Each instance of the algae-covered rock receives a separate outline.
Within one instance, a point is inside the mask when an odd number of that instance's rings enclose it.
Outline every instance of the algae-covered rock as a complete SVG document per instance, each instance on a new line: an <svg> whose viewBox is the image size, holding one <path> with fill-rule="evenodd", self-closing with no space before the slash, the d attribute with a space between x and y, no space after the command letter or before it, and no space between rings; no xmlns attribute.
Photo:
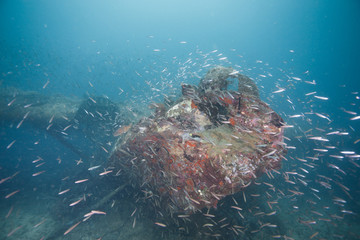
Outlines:
<svg viewBox="0 0 360 240"><path fill-rule="evenodd" d="M216 67L208 71L206 75L200 80L199 88L204 90L205 91L209 91L218 89L219 90L225 90L230 82L228 79L229 77L234 78L235 76L230 73L235 72L233 68L229 67L228 68L221 66L216 66Z"/></svg>
<svg viewBox="0 0 360 240"><path fill-rule="evenodd" d="M243 94L246 94L251 95L257 97L259 97L259 91L255 83L248 77L244 75L240 74L237 75L238 81L238 91Z"/></svg>

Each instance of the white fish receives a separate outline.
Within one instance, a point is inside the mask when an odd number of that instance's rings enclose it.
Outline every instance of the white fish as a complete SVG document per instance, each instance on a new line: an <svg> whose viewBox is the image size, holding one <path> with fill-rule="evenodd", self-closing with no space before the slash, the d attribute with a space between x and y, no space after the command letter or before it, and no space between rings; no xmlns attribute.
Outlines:
<svg viewBox="0 0 360 240"><path fill-rule="evenodd" d="M65 190L64 190L58 193L58 195L61 195L69 191L71 189L67 189Z"/></svg>
<svg viewBox="0 0 360 240"><path fill-rule="evenodd" d="M49 124L52 123L53 119L54 119L54 115L53 114L49 121Z"/></svg>
<svg viewBox="0 0 360 240"><path fill-rule="evenodd" d="M315 98L322 100L327 100L330 98L321 96L314 95Z"/></svg>
<svg viewBox="0 0 360 240"><path fill-rule="evenodd" d="M67 126L62 130L65 131L73 125L71 124Z"/></svg>
<svg viewBox="0 0 360 240"><path fill-rule="evenodd" d="M323 152L328 152L328 150L326 149L313 149L314 151Z"/></svg>
<svg viewBox="0 0 360 240"><path fill-rule="evenodd" d="M331 149L336 149L336 147L334 146L325 146L326 148Z"/></svg>
<svg viewBox="0 0 360 240"><path fill-rule="evenodd" d="M333 164L328 164L328 166L335 169L339 171L345 175L347 174L341 169L337 166Z"/></svg>
<svg viewBox="0 0 360 240"><path fill-rule="evenodd" d="M27 112L24 116L23 119L26 119L28 116L30 112L31 111Z"/></svg>
<svg viewBox="0 0 360 240"><path fill-rule="evenodd" d="M63 235L65 235L72 231L72 230L78 226L81 222L80 220L79 222L75 224L71 227L65 232L64 233Z"/></svg>
<svg viewBox="0 0 360 240"><path fill-rule="evenodd" d="M79 180L75 181L75 184L82 183L87 181L90 179L81 179L83 180Z"/></svg>
<svg viewBox="0 0 360 240"><path fill-rule="evenodd" d="M293 128L295 126L293 125L285 125L281 126L281 128Z"/></svg>
<svg viewBox="0 0 360 240"><path fill-rule="evenodd" d="M346 203L346 200L342 199L338 197L334 197L333 200L334 201L344 203Z"/></svg>
<svg viewBox="0 0 360 240"><path fill-rule="evenodd" d="M9 106L11 106L16 99L15 97L14 99L7 104Z"/></svg>
<svg viewBox="0 0 360 240"><path fill-rule="evenodd" d="M42 171L38 172L31 175L34 176L34 177L39 175L45 172L46 171Z"/></svg>
<svg viewBox="0 0 360 240"><path fill-rule="evenodd" d="M262 156L262 157L266 157L274 154L277 150L276 149L272 151Z"/></svg>
<svg viewBox="0 0 360 240"><path fill-rule="evenodd" d="M92 211L84 215L85 219L87 217L89 217L95 214L106 215L106 212L96 210L92 210Z"/></svg>
<svg viewBox="0 0 360 240"><path fill-rule="evenodd" d="M316 85L316 83L314 79L313 81L309 82L311 81L306 81L304 82L312 85Z"/></svg>
<svg viewBox="0 0 360 240"><path fill-rule="evenodd" d="M232 72L228 74L232 76L235 75L236 75L240 72L235 70Z"/></svg>
<svg viewBox="0 0 360 240"><path fill-rule="evenodd" d="M351 214L352 214L356 215L357 214L349 210L341 210L342 213Z"/></svg>
<svg viewBox="0 0 360 240"><path fill-rule="evenodd" d="M108 170L110 171L105 171L99 174L101 176L105 175L112 172L112 170Z"/></svg>
<svg viewBox="0 0 360 240"><path fill-rule="evenodd" d="M89 98L92 102L96 104L97 103L93 98L89 97Z"/></svg>
<svg viewBox="0 0 360 240"><path fill-rule="evenodd" d="M12 145L17 141L15 140L13 141L5 148L10 149Z"/></svg>
<svg viewBox="0 0 360 240"><path fill-rule="evenodd" d="M330 140L320 137L311 137L307 139L310 139L319 141L323 141L327 142Z"/></svg>
<svg viewBox="0 0 360 240"><path fill-rule="evenodd" d="M357 115L357 113L352 111L348 111L344 109L342 109L344 112L352 115Z"/></svg>
<svg viewBox="0 0 360 240"><path fill-rule="evenodd" d="M159 222L155 222L155 224L161 227L166 227L168 226L164 224Z"/></svg>
<svg viewBox="0 0 360 240"><path fill-rule="evenodd" d="M290 115L289 118L297 118L303 116L301 114L298 114L294 115Z"/></svg>
<svg viewBox="0 0 360 240"><path fill-rule="evenodd" d="M28 104L24 106L24 108L28 108L28 107L32 106L32 102L31 104Z"/></svg>
<svg viewBox="0 0 360 240"><path fill-rule="evenodd" d="M43 89L45 89L48 85L50 81L49 80L43 85Z"/></svg>
<svg viewBox="0 0 360 240"><path fill-rule="evenodd" d="M347 155L351 155L356 153L353 151L341 151L340 153Z"/></svg>
<svg viewBox="0 0 360 240"><path fill-rule="evenodd" d="M81 202L84 198L83 197L78 200L68 205L70 206L74 206Z"/></svg>
<svg viewBox="0 0 360 240"><path fill-rule="evenodd" d="M88 171L91 171L100 167L102 165L98 165L96 166L95 166L88 168Z"/></svg>
<svg viewBox="0 0 360 240"><path fill-rule="evenodd" d="M285 91L285 89L283 88L281 88L278 90L271 93L280 93Z"/></svg>
<svg viewBox="0 0 360 240"><path fill-rule="evenodd" d="M331 121L328 117L324 115L319 113L316 113L314 114L321 118L328 119L326 120Z"/></svg>
<svg viewBox="0 0 360 240"><path fill-rule="evenodd" d="M358 116L356 116L352 118L349 119L351 120L356 120L360 119L360 115Z"/></svg>

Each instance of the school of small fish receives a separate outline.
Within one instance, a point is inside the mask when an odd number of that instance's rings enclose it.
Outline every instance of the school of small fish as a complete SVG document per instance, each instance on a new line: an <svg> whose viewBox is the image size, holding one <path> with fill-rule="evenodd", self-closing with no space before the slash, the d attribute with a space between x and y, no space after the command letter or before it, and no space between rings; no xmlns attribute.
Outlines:
<svg viewBox="0 0 360 240"><path fill-rule="evenodd" d="M318 81L311 78L308 72L294 76L286 71L286 64L276 70L260 60L250 64L245 61L243 56L232 49L235 55L225 56L218 49L206 53L198 49L187 55L185 60L175 56L172 60L177 69L173 71L167 64L151 60L151 68L135 69L134 77L144 82L143 95L131 97L127 104L127 113L135 118L139 115L136 105L148 106L150 102L156 106L155 111L162 111L162 106L156 102L169 101L176 98L181 82L198 81L207 70L219 64L231 65L235 70L228 75L235 76L240 73L252 77L261 90L261 98L283 117L286 124L280 128L285 131L285 142L275 143L287 149L287 154L282 155L282 168L265 171L264 177L255 178L250 183L242 183L243 190L223 200L223 196L212 194L211 198L220 204L215 208L197 209L194 214L174 212L170 215L164 210L172 205L162 206L164 211L156 207L150 218L146 213L152 204L160 206L160 194L149 189L131 195L133 201L126 224L132 229L136 229L142 219L150 219L152 226L164 236L170 232L182 235L195 231L202 236L216 239L237 238L253 236L267 236L271 239L299 239L295 233L288 229L280 219L292 215L291 223L303 230L303 239L348 239L356 233L342 231L339 226L350 222L358 216L355 205L359 203L357 199L360 164L360 136L359 132L360 114L360 93L356 91L348 91L350 99L341 98L341 107L334 96L324 94ZM4 148L5 153L13 153L20 150L29 152L32 157L31 166L19 160L17 164L22 167L5 171L3 166L0 167L0 186L2 190L2 204L9 209L3 221L9 221L16 214L22 214L19 199L25 199L28 190L11 184L22 176L32 179L40 186L34 186L34 191L51 178L57 178L59 183L50 194L52 203L68 210L64 212L74 216L70 224L61 222L63 228L62 235L70 235L80 231L87 222L109 217L112 211L119 211L122 207L119 203L124 194L113 195L103 202L100 197L105 197L106 193L98 194L99 189L104 188L109 193L118 187L106 182L121 177L123 173L107 167L106 158L99 164L94 153L91 159L67 159L66 155L60 153L57 159L48 159L45 153L40 156L32 156L31 148L42 145L44 140L37 136L32 147L22 147L23 140L10 138ZM135 123L114 125L111 132L103 132L113 138L113 142L98 142L97 150L108 157L112 154L114 142L127 137L127 133L131 131ZM30 99L22 108L26 109L26 114L19 117L19 122L13 124L13 129L20 131L32 115L32 108L36 103ZM265 146L257 145L257 149L263 158L274 159L280 156L275 148L271 151L264 151ZM56 131L70 139L77 124L70 122ZM20 232L24 233L26 226L18 225L6 233L7 237L16 236ZM47 217L37 216L38 221L31 231L35 231L50 222ZM104 118L106 114L90 109L84 109L86 116ZM5 103L8 108L14 107L21 101L16 95ZM47 133L56 126L53 115L43 129ZM157 56L167 51L163 48L155 48L148 50ZM59 174L54 166L61 167L71 161L71 169L62 168L63 173ZM188 195L187 199L190 205L200 205L200 201ZM173 186L171 190L161 189L175 195L183 189ZM48 78L40 89L47 90L53 86ZM144 142L148 149L143 153L155 155L156 151ZM124 86L119 85L119 96L127 94ZM96 105L99 100L89 96L89 101ZM229 179L224 178L221 184L231 184ZM306 85L309 92L298 93ZM148 130L144 127L136 130L141 133ZM130 159L130 163L141 162L139 159ZM89 81L90 88L96 88L96 84ZM131 150L121 150L130 157ZM182 45L189 45L187 41L177 41ZM232 146L224 145L223 152ZM100 208L90 208L99 203ZM269 130L268 135L277 134ZM254 124L262 119L254 119ZM223 122L231 125L231 120ZM192 181L184 179L192 186ZM80 176L72 175L75 171ZM166 172L161 172L165 179ZM199 195L204 193L199 188ZM329 228L328 232L323 230Z"/></svg>

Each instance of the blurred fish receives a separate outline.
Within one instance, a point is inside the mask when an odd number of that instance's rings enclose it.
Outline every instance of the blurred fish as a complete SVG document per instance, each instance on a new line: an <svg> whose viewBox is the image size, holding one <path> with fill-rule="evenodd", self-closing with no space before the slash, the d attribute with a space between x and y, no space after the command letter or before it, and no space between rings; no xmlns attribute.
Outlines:
<svg viewBox="0 0 360 240"><path fill-rule="evenodd" d="M11 106L14 102L16 99L15 97L14 99L7 104L7 106Z"/></svg>
<svg viewBox="0 0 360 240"><path fill-rule="evenodd" d="M9 198L20 191L21 190L17 190L5 196L6 199Z"/></svg>
<svg viewBox="0 0 360 240"><path fill-rule="evenodd" d="M46 171L42 171L38 172L31 175L34 176L34 177L39 175L45 172Z"/></svg>
<svg viewBox="0 0 360 240"><path fill-rule="evenodd" d="M90 171L91 171L100 167L102 165L98 165L96 166L94 166L87 169Z"/></svg>
<svg viewBox="0 0 360 240"><path fill-rule="evenodd" d="M15 140L13 141L5 148L10 149L12 145L17 141Z"/></svg>
<svg viewBox="0 0 360 240"><path fill-rule="evenodd" d="M72 231L72 230L78 226L81 222L80 220L79 222L75 224L71 227L65 232L64 233L63 235L65 235Z"/></svg>
<svg viewBox="0 0 360 240"><path fill-rule="evenodd" d="M121 135L129 131L129 130L132 126L132 124L129 125L125 126L124 126L116 130L113 134L114 137L120 136Z"/></svg>
<svg viewBox="0 0 360 240"><path fill-rule="evenodd" d="M48 85L50 81L49 80L43 85L43 89L45 89Z"/></svg>
<svg viewBox="0 0 360 240"><path fill-rule="evenodd" d="M314 97L321 100L328 100L329 98L321 96L317 96L315 95Z"/></svg>
<svg viewBox="0 0 360 240"><path fill-rule="evenodd" d="M71 189L67 189L65 190L64 190L58 193L58 195L61 195L69 191Z"/></svg>
<svg viewBox="0 0 360 240"><path fill-rule="evenodd" d="M285 89L284 88L280 88L280 89L273 92L271 93L280 93L285 91Z"/></svg>
<svg viewBox="0 0 360 240"><path fill-rule="evenodd" d="M168 227L164 224L159 222L155 222L155 224L161 227Z"/></svg>
<svg viewBox="0 0 360 240"><path fill-rule="evenodd" d="M81 179L83 180L79 180L75 181L75 184L82 183L87 181L90 179Z"/></svg>

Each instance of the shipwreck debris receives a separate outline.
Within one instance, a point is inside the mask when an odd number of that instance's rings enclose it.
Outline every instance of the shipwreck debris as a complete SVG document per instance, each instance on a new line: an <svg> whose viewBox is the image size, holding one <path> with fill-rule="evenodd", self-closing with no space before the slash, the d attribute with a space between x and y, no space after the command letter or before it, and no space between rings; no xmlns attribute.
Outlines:
<svg viewBox="0 0 360 240"><path fill-rule="evenodd" d="M254 82L249 78L236 72L232 68L218 67L210 70L200 82L199 87L186 84L182 85L182 97L165 111L144 119L131 127L127 133L120 136L112 152L109 162L109 166L115 169L124 169L127 181L132 185L146 192L151 192L154 205L172 214L184 212L189 214L205 207L216 207L219 200L226 196L245 189L251 181L268 171L279 169L281 165L281 161L286 151L283 141L283 119L259 98L259 92ZM229 79L238 79L238 91L228 90Z"/></svg>

